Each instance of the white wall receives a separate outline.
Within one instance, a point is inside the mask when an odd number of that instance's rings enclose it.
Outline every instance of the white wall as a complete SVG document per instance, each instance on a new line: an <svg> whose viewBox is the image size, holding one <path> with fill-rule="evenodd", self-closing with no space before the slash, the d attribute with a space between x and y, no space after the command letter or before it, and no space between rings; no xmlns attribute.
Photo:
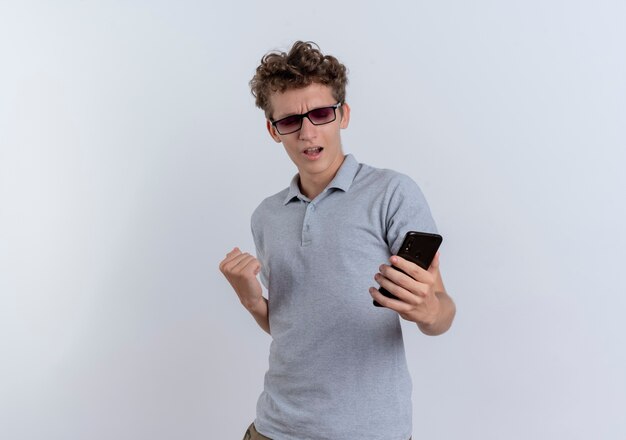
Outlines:
<svg viewBox="0 0 626 440"><path fill-rule="evenodd" d="M457 302L458 316L450 333L431 339L405 324L406 347L414 386L414 439L626 439L626 367L623 266L626 261L624 189L626 100L625 3L621 1L558 1L318 2L74 1L0 3L0 439L239 439L252 419L265 372L270 339L244 310L216 267L233 245L252 250L248 216L263 198L286 187L295 170L283 150L266 135L262 113L255 108L247 85L261 56L270 49L287 49L295 39L313 40L350 67L348 98L353 110L350 128L343 132L344 148L362 162L407 173L421 185L445 240L441 264L447 288Z"/></svg>

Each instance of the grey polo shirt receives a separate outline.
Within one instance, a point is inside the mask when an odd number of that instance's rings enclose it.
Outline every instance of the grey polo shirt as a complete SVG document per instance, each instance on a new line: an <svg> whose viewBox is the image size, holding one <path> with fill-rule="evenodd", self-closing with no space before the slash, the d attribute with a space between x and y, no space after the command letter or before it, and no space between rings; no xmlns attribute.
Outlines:
<svg viewBox="0 0 626 440"><path fill-rule="evenodd" d="M268 291L270 328L272 339L264 389L258 400L255 426L260 433L275 440L408 440L412 430L411 379L407 368L399 316L389 309L374 307L367 288L377 285L373 278L380 265L397 252L406 232L410 230L436 232L436 227L425 199L417 184L407 176L391 170L379 169L360 163L351 155L347 155L335 177L323 192L312 200L300 193L297 174L288 188L264 200L252 214L251 226L257 254L262 266L261 279Z"/></svg>

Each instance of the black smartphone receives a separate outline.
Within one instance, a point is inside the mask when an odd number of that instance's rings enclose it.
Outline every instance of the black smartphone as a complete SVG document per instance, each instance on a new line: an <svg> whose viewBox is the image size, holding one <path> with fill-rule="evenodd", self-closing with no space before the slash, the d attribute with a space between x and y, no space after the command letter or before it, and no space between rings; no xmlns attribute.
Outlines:
<svg viewBox="0 0 626 440"><path fill-rule="evenodd" d="M427 270L435 256L442 242L442 236L437 234L428 233L413 231L409 231L406 235L397 255L416 264L422 268ZM385 289L381 287L378 290L385 296L389 298L398 299L397 297ZM374 299L373 304L378 307L383 307ZM394 269L406 274L404 271L392 265Z"/></svg>

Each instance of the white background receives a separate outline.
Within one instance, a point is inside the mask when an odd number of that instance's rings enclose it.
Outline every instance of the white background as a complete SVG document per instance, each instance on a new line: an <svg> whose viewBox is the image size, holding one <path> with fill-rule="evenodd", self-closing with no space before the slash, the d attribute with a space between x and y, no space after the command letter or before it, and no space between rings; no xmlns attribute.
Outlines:
<svg viewBox="0 0 626 440"><path fill-rule="evenodd" d="M262 111L255 108L247 84L265 51L288 48L296 39L313 40L348 66L352 121L343 134L344 150L362 162L407 173L422 187L444 239L441 272L459 311L452 330L440 337L425 337L410 324L402 324L414 390L414 439L626 439L625 249L626 59L624 50L626 6L623 1L481 1L333 2L66 1L0 3L0 439L240 439L253 418L267 365L270 337L260 330L217 270L219 262L234 245L253 252L248 217L263 198L286 187L296 170L281 147L266 135Z"/></svg>

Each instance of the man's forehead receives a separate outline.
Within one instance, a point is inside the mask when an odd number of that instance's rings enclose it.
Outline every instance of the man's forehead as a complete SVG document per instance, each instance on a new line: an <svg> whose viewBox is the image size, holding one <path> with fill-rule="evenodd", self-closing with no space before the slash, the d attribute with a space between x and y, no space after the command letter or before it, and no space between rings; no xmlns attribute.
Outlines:
<svg viewBox="0 0 626 440"><path fill-rule="evenodd" d="M305 87L288 89L283 92L275 92L270 95L270 102L273 113L273 117L276 119L292 114L298 114L310 109L322 106L335 104L331 87L325 85L314 83Z"/></svg>

